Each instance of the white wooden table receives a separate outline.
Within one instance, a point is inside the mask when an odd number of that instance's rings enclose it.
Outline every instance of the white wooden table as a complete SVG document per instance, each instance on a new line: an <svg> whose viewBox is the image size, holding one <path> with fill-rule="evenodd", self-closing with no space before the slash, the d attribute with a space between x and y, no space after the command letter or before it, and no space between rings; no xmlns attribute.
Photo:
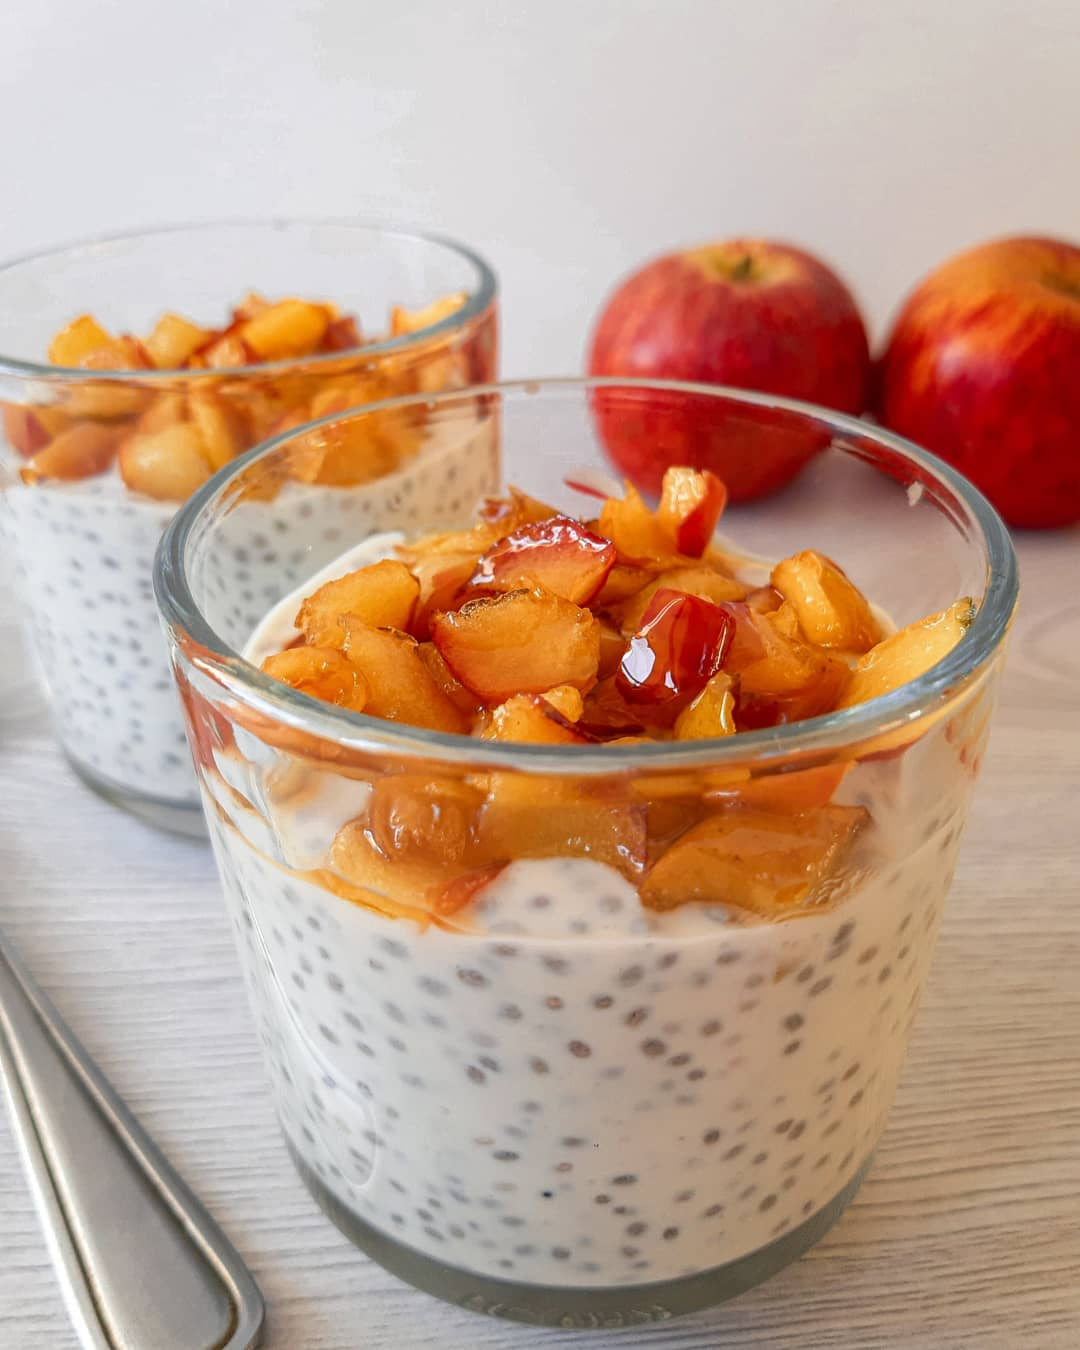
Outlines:
<svg viewBox="0 0 1080 1350"><path fill-rule="evenodd" d="M848 1214L817 1249L768 1285L711 1314L610 1336L522 1328L461 1313L409 1289L357 1254L321 1215L293 1172L276 1128L208 848L155 833L105 805L75 780L49 739L43 706L21 654L2 561L0 577L0 921L110 1078L246 1255L268 1299L271 1346L289 1350L457 1350L464 1347L662 1347L666 1350L821 1350L842 1346L934 1350L1080 1346L1080 589L1080 531L1020 540L1024 593L1000 712L901 1092L873 1172ZM0 1121L0 1350L66 1350L73 1345L6 1121Z"/></svg>

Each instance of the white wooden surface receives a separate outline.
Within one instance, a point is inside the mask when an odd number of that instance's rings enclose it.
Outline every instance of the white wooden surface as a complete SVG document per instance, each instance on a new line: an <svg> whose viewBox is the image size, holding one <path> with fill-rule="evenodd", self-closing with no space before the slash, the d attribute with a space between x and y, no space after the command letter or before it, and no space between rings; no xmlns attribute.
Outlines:
<svg viewBox="0 0 1080 1350"><path fill-rule="evenodd" d="M1000 711L906 1076L874 1171L848 1214L816 1250L770 1283L719 1311L634 1332L587 1336L520 1328L455 1311L405 1287L357 1254L318 1211L294 1175L275 1126L208 848L161 836L109 808L75 781L50 742L41 700L20 654L11 604L0 561L0 921L110 1077L244 1252L269 1299L270 1346L284 1350L439 1350L589 1346L700 1350L904 1347L908 1350L1080 1346L1080 597L1080 531L1020 540L1025 591ZM0 1121L0 1350L67 1350L76 1344L65 1320L6 1122Z"/></svg>

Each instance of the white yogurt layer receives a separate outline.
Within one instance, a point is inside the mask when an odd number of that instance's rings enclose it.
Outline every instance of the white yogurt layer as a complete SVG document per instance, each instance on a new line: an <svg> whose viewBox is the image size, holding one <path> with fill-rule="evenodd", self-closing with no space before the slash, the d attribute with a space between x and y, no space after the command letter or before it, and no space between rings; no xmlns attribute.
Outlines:
<svg viewBox="0 0 1080 1350"><path fill-rule="evenodd" d="M860 766L848 799L869 807L874 819L841 903L779 923L743 926L723 906L689 905L663 915L642 909L634 886L608 866L586 859L522 859L478 895L461 933L392 919L338 898L305 875L327 865L334 834L366 806L368 785L298 763L242 730L205 782L208 816L285 1131L297 1153L339 1201L363 1221L432 1258L491 1278L558 1286L638 1285L696 1274L752 1253L809 1220L854 1178L878 1141L892 1100L953 869L968 786L943 735L935 731L901 757ZM388 554L393 536L366 540L280 604L253 632L246 654L258 660L290 639L298 603L319 582ZM911 804L937 783L933 819Z"/></svg>

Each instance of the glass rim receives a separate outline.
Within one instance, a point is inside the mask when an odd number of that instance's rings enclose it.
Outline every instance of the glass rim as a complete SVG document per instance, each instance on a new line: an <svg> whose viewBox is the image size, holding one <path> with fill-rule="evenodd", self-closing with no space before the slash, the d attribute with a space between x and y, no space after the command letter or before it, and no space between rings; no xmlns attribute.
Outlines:
<svg viewBox="0 0 1080 1350"><path fill-rule="evenodd" d="M965 690L999 649L1013 618L1019 590L1018 565L1010 534L997 512L975 486L937 456L869 422L801 401L724 386L667 380L575 376L515 380L384 400L313 421L252 448L216 474L179 508L162 537L155 558L153 581L158 608L173 642L183 633L198 650L185 652L189 661L257 713L289 729L332 742L349 752L436 760L460 766L599 777L639 770L657 771L708 768L823 754L913 726ZM945 490L961 508L962 519L982 545L988 570L985 592L963 640L928 671L887 694L813 718L709 740L556 746L479 740L468 735L434 731L338 708L272 679L225 642L206 620L191 594L184 561L187 544L203 515L227 499L232 482L252 465L314 429L355 420L375 412L423 406L429 409L484 397L534 397L548 390L564 392L619 388L701 395L809 417L838 433L866 439L906 461Z"/></svg>
<svg viewBox="0 0 1080 1350"><path fill-rule="evenodd" d="M96 383L148 384L163 381L195 383L209 379L266 377L294 370L347 364L351 358L397 353L453 332L485 313L497 298L498 284L495 272L479 253L450 236L416 229L343 218L268 217L215 219L153 226L137 230L105 233L22 255L0 263L0 280L17 269L55 260L98 247L170 235L191 236L218 229L281 231L312 228L343 228L369 238L397 238L439 248L466 260L476 270L478 281L462 306L438 321L416 331L341 351L235 366L191 370L186 368L101 370L59 366L0 353L0 375L62 385Z"/></svg>

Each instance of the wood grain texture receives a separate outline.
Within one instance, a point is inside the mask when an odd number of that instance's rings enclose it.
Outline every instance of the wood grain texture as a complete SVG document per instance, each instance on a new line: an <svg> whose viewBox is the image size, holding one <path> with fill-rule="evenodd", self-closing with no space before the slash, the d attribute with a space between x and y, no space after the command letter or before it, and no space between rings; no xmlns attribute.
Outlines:
<svg viewBox="0 0 1080 1350"><path fill-rule="evenodd" d="M269 1346L286 1350L438 1350L588 1346L699 1350L905 1347L909 1350L1005 1350L1080 1346L1080 599L1080 531L1020 539L1024 593L994 733L901 1090L873 1171L849 1212L817 1249L770 1283L718 1311L634 1332L592 1336L519 1328L458 1312L406 1287L357 1254L317 1210L292 1171L276 1128L208 848L154 833L103 804L76 781L50 740L42 701L19 648L9 586L0 574L0 921L111 1079L247 1257L269 1301ZM0 1121L0 1349L69 1350L76 1344L68 1328L7 1124Z"/></svg>

